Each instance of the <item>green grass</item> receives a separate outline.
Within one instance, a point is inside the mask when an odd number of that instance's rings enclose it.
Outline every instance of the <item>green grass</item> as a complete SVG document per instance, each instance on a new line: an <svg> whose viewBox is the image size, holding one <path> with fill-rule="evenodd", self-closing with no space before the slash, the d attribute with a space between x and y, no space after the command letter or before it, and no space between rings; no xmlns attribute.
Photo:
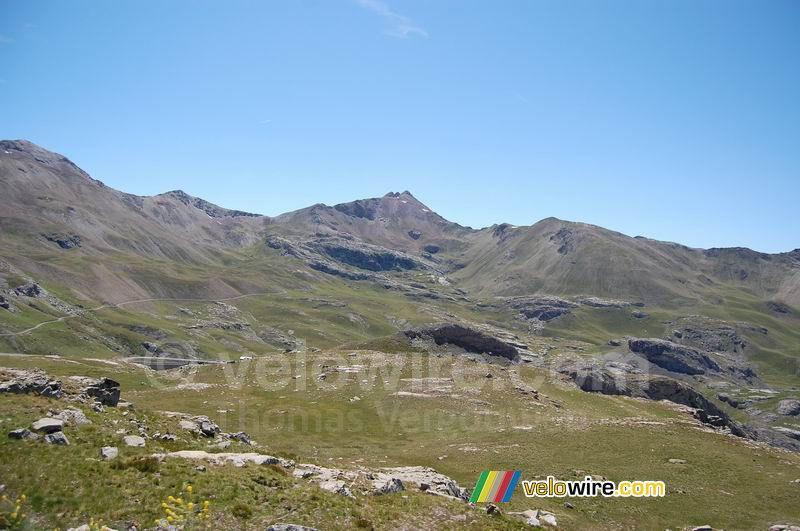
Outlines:
<svg viewBox="0 0 800 531"><path fill-rule="evenodd" d="M391 371L376 372L372 387L362 381L369 373L338 380L334 373L323 384L341 384L332 389L318 389L310 375L304 391L295 391L299 381L289 379L290 372L271 371L268 378L256 378L256 359L245 372L245 364L157 374L132 367L113 366L97 362L34 358L5 358L2 365L39 366L54 374L110 375L123 382L123 398L135 403L137 419L145 419L152 431L175 431L175 422L154 413L164 409L211 415L225 431L247 431L266 453L339 468L428 465L471 488L482 470L523 470L523 479L550 475L575 479L577 470L614 479L651 479L665 481L668 495L662 499L573 499L574 511L562 508L563 500L526 499L519 489L504 511L542 508L557 513L562 528L678 528L706 523L726 529L766 528L771 523L800 520L797 485L789 482L800 477L800 456L765 447L755 448L743 440L703 430L686 415L659 403L582 393L533 369L522 368L522 378L539 383L540 402L515 390L500 366L481 366L452 358L366 352L351 357L348 350L307 354L307 374L315 364L406 363L398 374L400 390L410 391L415 360L418 364L416 376L428 376L427 367L437 367L440 376L465 373L482 387L479 393L457 387L449 394L424 398L394 395L394 387L385 388L379 375L390 380ZM214 494L220 526L256 528L291 510L288 520L328 528L351 528L363 519L378 528L406 525L412 527L459 526L451 517L465 512L477 527L517 525L512 519L485 519L483 512L427 496L344 499L262 467L243 469L209 467L207 474L198 474L191 465L168 461L158 468L159 479L133 465L118 469L93 460L100 446L119 440L105 421L123 420L118 411L109 410L103 415L89 413L95 424L67 433L74 445L63 448L6 440L0 441L0 473L12 489L33 494L35 512L50 523L76 523L92 515L113 523L135 518L144 523L155 516L159 500L189 480L205 495ZM39 398L0 396L5 426L26 425L57 403ZM161 447L169 449L201 447L202 441L191 440L180 443L149 443L147 450L121 448L121 463ZM96 500L87 495L91 476L99 486L122 486L121 492L105 492ZM214 385L200 391L175 390L182 378ZM254 514L242 521L229 513L239 503L250 507ZM286 359L295 370L296 355L274 355L270 367L281 367ZM58 489L38 479L47 474L60 478ZM235 376L243 376L240 387L226 385ZM686 459L687 465L671 465L670 458ZM69 507L63 521L55 517ZM266 489L261 483L284 485ZM529 430L513 429L520 425L531 426ZM488 370L495 378L482 378Z"/></svg>

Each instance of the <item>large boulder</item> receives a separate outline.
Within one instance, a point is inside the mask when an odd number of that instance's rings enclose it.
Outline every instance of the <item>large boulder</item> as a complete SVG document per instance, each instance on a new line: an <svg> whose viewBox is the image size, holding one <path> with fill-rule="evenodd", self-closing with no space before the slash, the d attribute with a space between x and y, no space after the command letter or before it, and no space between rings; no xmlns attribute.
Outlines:
<svg viewBox="0 0 800 531"><path fill-rule="evenodd" d="M49 433L44 436L44 440L46 443L58 445L69 445L69 441L64 433L60 431L52 433Z"/></svg>
<svg viewBox="0 0 800 531"><path fill-rule="evenodd" d="M69 408L60 412L56 417L63 420L67 423L73 425L80 425L91 424L91 422L81 410L74 408Z"/></svg>
<svg viewBox="0 0 800 531"><path fill-rule="evenodd" d="M123 439L127 446L136 447L144 447L146 443L145 439L143 437L134 435L126 435Z"/></svg>
<svg viewBox="0 0 800 531"><path fill-rule="evenodd" d="M100 451L101 458L105 460L110 460L116 458L118 455L118 448L111 446L103 446Z"/></svg>
<svg viewBox="0 0 800 531"><path fill-rule="evenodd" d="M777 413L781 415L792 416L796 416L800 415L800 400L792 398L788 399L784 399L780 401L777 407Z"/></svg>
<svg viewBox="0 0 800 531"><path fill-rule="evenodd" d="M120 395L120 384L117 382L109 378L103 378L89 385L83 389L83 393L93 398L98 402L106 406L115 407L119 403Z"/></svg>
<svg viewBox="0 0 800 531"><path fill-rule="evenodd" d="M36 421L32 424L32 428L34 431L47 434L57 432L62 430L64 425L63 419L46 417L40 419Z"/></svg>
<svg viewBox="0 0 800 531"><path fill-rule="evenodd" d="M665 340L649 338L651 339L629 339L628 344L630 350L643 356L651 363L669 371L692 375L704 374L707 370L720 371L719 365L707 355L692 348Z"/></svg>
<svg viewBox="0 0 800 531"><path fill-rule="evenodd" d="M26 428L20 428L12 430L8 433L8 437L14 439L34 439L32 440L38 439L38 435L37 435Z"/></svg>

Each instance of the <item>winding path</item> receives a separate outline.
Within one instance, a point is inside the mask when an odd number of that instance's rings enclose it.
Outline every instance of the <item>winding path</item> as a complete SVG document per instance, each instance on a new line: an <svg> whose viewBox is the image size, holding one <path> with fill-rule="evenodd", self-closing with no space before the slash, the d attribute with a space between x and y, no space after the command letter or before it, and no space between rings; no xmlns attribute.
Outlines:
<svg viewBox="0 0 800 531"><path fill-rule="evenodd" d="M133 304L149 302L224 302L231 301L253 296L266 295L272 292L260 292L219 299L169 298L152 298L127 301L119 303L108 303L92 308L83 311L94 312L108 308L117 308ZM26 334L36 330L45 325L64 321L64 320L80 316L80 314L72 314L48 321L41 322L34 326L18 332L12 332L0 333L0 337L16 336Z"/></svg>

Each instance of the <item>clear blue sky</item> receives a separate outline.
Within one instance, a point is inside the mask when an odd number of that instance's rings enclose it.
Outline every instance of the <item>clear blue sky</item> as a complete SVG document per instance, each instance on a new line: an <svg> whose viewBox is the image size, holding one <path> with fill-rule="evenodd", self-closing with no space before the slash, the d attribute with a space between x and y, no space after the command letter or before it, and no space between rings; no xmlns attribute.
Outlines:
<svg viewBox="0 0 800 531"><path fill-rule="evenodd" d="M741 245L772 253L800 247L800 2L793 0L467 1L463 0L109 1L0 0L0 138L25 138L66 155L106 184L136 194L153 194L179 188L224 206L273 215L319 202L330 204L407 189L448 219L476 227L502 222L529 224L548 216L593 223L623 232L704 247Z"/></svg>

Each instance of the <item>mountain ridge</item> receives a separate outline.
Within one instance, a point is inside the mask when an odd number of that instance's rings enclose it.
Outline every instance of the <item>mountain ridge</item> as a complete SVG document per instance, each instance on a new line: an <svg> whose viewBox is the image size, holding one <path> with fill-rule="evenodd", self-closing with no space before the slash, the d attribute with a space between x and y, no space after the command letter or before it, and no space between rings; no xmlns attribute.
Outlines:
<svg viewBox="0 0 800 531"><path fill-rule="evenodd" d="M233 208L222 207L204 198L190 194L181 189L167 191L151 195L138 195L111 188L102 181L92 177L64 155L50 151L26 139L0 140L0 148L6 152L10 149L29 153L40 162L48 164L61 163L68 164L92 182L130 197L144 199L162 197L173 197L192 204L203 211L202 204L219 212L225 212L232 217L242 216L275 219L315 208L331 208L342 211L352 205L376 202L389 198L398 199L408 197L438 217L450 224L475 232L494 230L498 227L529 228L539 224L553 221L602 229L635 239L643 239L667 245L675 245L694 250L713 251L728 250L747 251L765 256L800 255L800 247L785 251L770 253L759 251L743 246L721 247L695 247L668 240L661 240L642 235L630 236L622 232L586 222L562 219L552 216L545 217L529 225L515 225L505 222L500 222L477 229L448 220L423 204L408 190L401 192L389 192L380 197L355 199L351 201L329 205L325 203L316 203L302 208L273 215L249 212Z"/></svg>
<svg viewBox="0 0 800 531"><path fill-rule="evenodd" d="M305 267L346 278L370 278L374 283L412 285L412 270L436 272L473 296L484 298L525 294L582 295L634 300L663 305L724 299L730 289L800 307L800 252L769 254L742 248L697 249L673 243L627 235L587 223L565 221L550 216L526 227L503 223L476 230L447 220L406 191L330 205L320 203L272 217L222 207L178 189L153 196L138 196L113 189L90 176L65 157L25 141L1 141L0 146L0 181L4 192L0 200L0 226L6 234L5 248L14 252L8 258L18 266L44 278L54 276L33 254L66 250L83 256L95 277L84 278L87 271L69 272L70 280L86 291L118 299L118 290L102 291L100 278L113 281L111 285L130 285L130 268L118 264L111 273L99 270L113 263L106 258L123 255L128 260L166 260L170 266L218 267L240 262L245 255L259 256L274 244L288 257L302 258ZM148 272L139 282L141 295L163 292L163 279Z"/></svg>

